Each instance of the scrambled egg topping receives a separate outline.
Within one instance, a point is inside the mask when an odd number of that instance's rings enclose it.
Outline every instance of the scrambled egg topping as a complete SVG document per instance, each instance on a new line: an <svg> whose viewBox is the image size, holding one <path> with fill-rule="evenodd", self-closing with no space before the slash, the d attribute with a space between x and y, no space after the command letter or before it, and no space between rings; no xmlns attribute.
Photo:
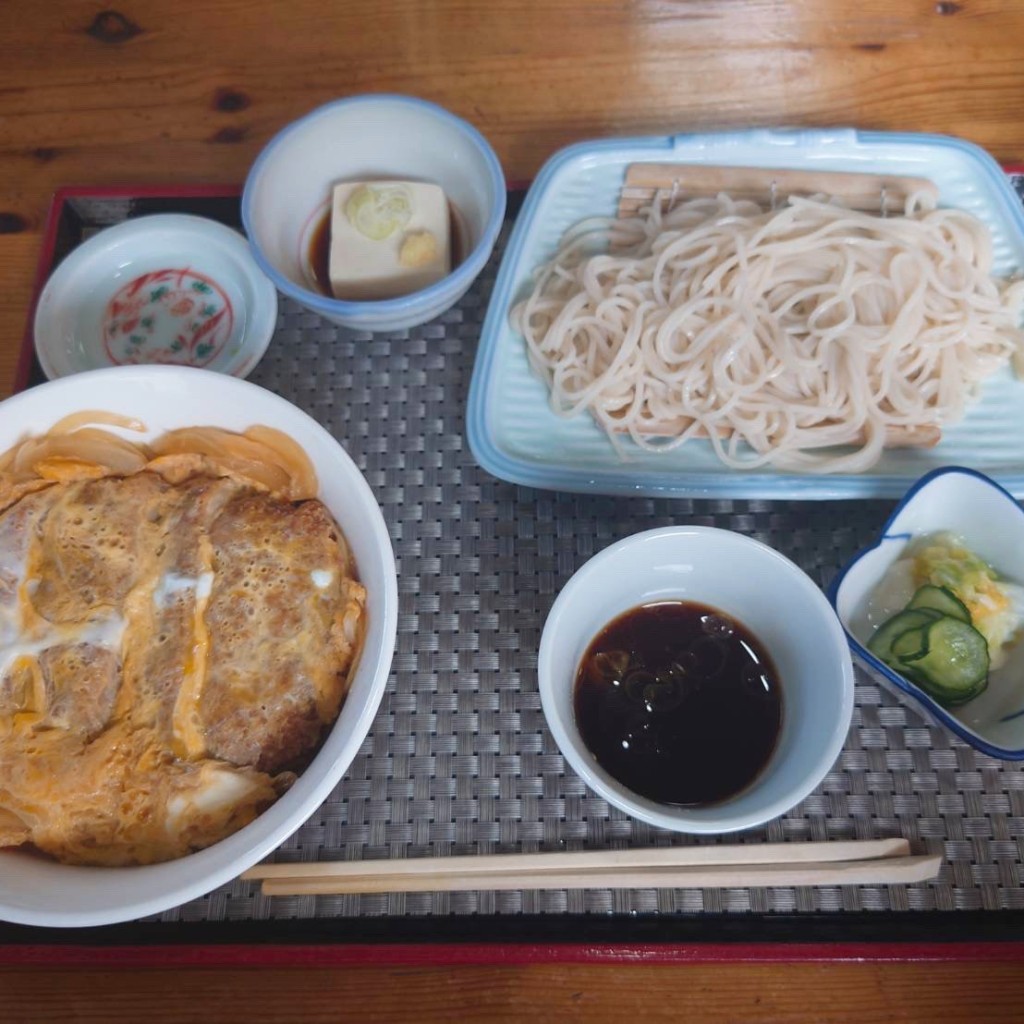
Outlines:
<svg viewBox="0 0 1024 1024"><path fill-rule="evenodd" d="M0 847L28 844L69 864L125 864L164 861L209 845L248 823L288 787L298 762L310 755L341 706L360 639L365 593L352 575L348 551L336 526L319 501L292 502L231 479L196 476L183 470L173 482L154 472L63 482L26 493L0 516Z"/></svg>

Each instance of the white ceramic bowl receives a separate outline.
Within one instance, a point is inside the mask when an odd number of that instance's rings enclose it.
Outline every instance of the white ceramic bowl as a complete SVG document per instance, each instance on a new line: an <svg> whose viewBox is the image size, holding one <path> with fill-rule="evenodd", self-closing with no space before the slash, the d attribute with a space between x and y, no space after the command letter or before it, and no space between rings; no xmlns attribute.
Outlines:
<svg viewBox="0 0 1024 1024"><path fill-rule="evenodd" d="M141 419L153 435L186 425L213 425L237 430L259 423L282 430L304 448L318 473L321 497L348 539L367 595L368 626L364 645L341 713L315 758L289 791L246 828L204 850L167 863L125 868L72 867L16 851L0 851L0 919L32 925L81 926L108 924L156 913L199 896L232 879L275 849L324 801L349 767L368 731L384 691L395 646L397 615L396 569L387 529L373 493L346 452L319 424L287 401L257 386L208 371L161 366L117 368L84 373L36 387L0 403L0 452L25 435L44 432L60 418L79 410L105 410Z"/></svg>
<svg viewBox="0 0 1024 1024"><path fill-rule="evenodd" d="M881 538L850 561L829 588L829 595L844 626L857 661L877 683L918 706L974 747L993 756L1009 760L1024 760L1024 642L1016 643L1003 666L991 672L988 686L978 697L959 707L945 709L913 683L877 659L865 647L873 631L866 615L869 597L913 537L947 530L961 537L971 549L1007 579L1024 585L1024 512L1012 496L988 477L969 469L946 466L923 476L906 494L882 530Z"/></svg>
<svg viewBox="0 0 1024 1024"><path fill-rule="evenodd" d="M777 551L742 535L713 528L678 526L638 533L608 547L585 564L561 591L546 620L540 644L538 674L543 710L558 746L575 771L606 800L635 817L660 827L688 833L722 833L754 827L786 812L812 792L838 758L851 721L854 689L853 670L843 631L826 598L805 573ZM767 649L779 674L783 698L782 726L776 748L767 766L749 787L726 801L706 807L680 807L658 803L631 792L602 769L583 743L574 719L573 690L577 669L592 639L614 618L633 607L666 600L688 600L718 608L748 627Z"/></svg>
<svg viewBox="0 0 1024 1024"><path fill-rule="evenodd" d="M59 264L42 291L34 320L35 347L43 372L51 379L107 366L162 364L199 367L241 377L247 376L262 358L276 326L277 296L273 285L257 267L244 237L233 229L210 219L180 214L158 214L129 220L101 231L79 245Z"/></svg>
<svg viewBox="0 0 1024 1024"><path fill-rule="evenodd" d="M340 325L359 330L394 331L412 327L436 317L456 303L480 273L489 258L503 222L507 189L499 161L484 137L468 123L432 103L403 95L362 95L326 104L283 129L265 146L247 177L242 200L242 218L257 261L279 290L308 309ZM360 302L332 299L314 289L309 259L311 237L328 208L334 184L364 178L429 181L442 187L457 211L467 236L463 261L444 279L415 293L387 300Z"/></svg>

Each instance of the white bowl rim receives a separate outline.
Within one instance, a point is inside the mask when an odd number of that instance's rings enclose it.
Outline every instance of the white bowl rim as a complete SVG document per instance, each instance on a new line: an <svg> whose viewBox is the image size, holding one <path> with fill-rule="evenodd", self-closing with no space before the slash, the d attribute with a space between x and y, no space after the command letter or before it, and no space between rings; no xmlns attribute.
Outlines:
<svg viewBox="0 0 1024 1024"><path fill-rule="evenodd" d="M716 527L678 524L642 531L625 537L598 552L576 571L557 596L544 624L538 654L538 682L542 706L548 726L562 754L585 783L607 801L635 818L665 829L688 834L722 834L756 827L787 812L813 792L840 755L848 733L854 705L854 680L853 669L842 626L823 592L797 564L772 547L744 534ZM654 537L698 537L712 535L752 549L774 560L795 584L805 591L820 610L840 660L839 669L842 688L840 713L815 771L770 804L744 815L730 814L727 800L713 808L722 812L718 820L689 818L686 807L667 807L663 812L633 801L609 785L603 771L568 733L554 703L554 682L550 668L552 637L561 616L589 577L622 550Z"/></svg>
<svg viewBox="0 0 1024 1024"><path fill-rule="evenodd" d="M272 282L257 264L251 247L241 232L220 221L198 215L172 212L147 214L108 225L73 248L51 272L39 294L32 317L33 345L41 367L49 382L95 370L135 365L152 366L167 365L177 368L200 369L242 379L256 368L270 344L277 324L277 293ZM47 301L65 282L65 278L98 255L93 251L97 246L132 237L153 228L174 229L187 235L197 232L206 232L229 249L253 289L257 309L247 309L248 314L261 313L252 328L247 320L240 350L224 363L224 369L158 363L118 364L67 373L57 371L49 357L49 343L40 336L41 319L46 315Z"/></svg>
<svg viewBox="0 0 1024 1024"><path fill-rule="evenodd" d="M437 104L417 97L394 93L371 93L345 97L325 103L285 126L266 143L250 169L243 189L241 205L242 220L255 261L281 292L308 308L325 315L355 317L371 313L381 316L409 313L441 297L452 289L469 286L483 268L494 246L504 220L507 185L501 165L492 147L480 131L467 121ZM497 199L476 246L455 270L439 281L415 292L389 299L372 301L352 301L331 298L302 287L284 275L266 258L254 239L253 184L274 151L290 137L318 119L328 116L337 109L374 103L394 103L420 109L448 123L468 137L484 156Z"/></svg>
<svg viewBox="0 0 1024 1024"><path fill-rule="evenodd" d="M938 478L948 475L959 475L973 478L987 485L1004 497L1024 516L1024 510L1010 492L988 476L974 469L958 466L946 466L936 468L918 479L906 493L887 519L874 542L858 551L841 569L826 591L828 599L840 620L850 648L860 659L902 692L912 698L943 725L964 741L987 755L1003 760L1018 761L1024 760L1024 748L1006 748L992 743L951 714L921 689L874 656L847 627L839 615L838 608L839 591L848 574L863 557L880 547L886 540L899 535L889 534L893 523L922 490Z"/></svg>
<svg viewBox="0 0 1024 1024"><path fill-rule="evenodd" d="M354 722L345 747L286 818L223 866L200 870L186 879L163 888L158 894L88 910L50 910L0 904L0 919L15 924L56 927L90 927L134 920L182 905L225 884L278 848L291 835L303 825L344 777L367 735L385 694L396 647L398 607L397 570L389 532L377 499L361 471L343 446L315 419L298 406L253 382L200 368L151 364L96 369L52 380L9 397L0 406L8 410L32 402L44 388L49 392L81 388L86 393L93 378L146 376L208 378L220 388L248 394L262 392L261 399L272 405L279 405L306 422L311 432L331 442L341 462L349 465L360 511L368 514L374 549L382 563L384 586L381 595L381 655L375 666L365 702ZM57 864L86 878L90 873L126 870L142 872L197 860L201 863L226 843L242 844L248 831L257 829L264 815L259 816L249 825L203 850L161 864L119 868L67 866ZM288 797L287 793L264 813L270 813Z"/></svg>

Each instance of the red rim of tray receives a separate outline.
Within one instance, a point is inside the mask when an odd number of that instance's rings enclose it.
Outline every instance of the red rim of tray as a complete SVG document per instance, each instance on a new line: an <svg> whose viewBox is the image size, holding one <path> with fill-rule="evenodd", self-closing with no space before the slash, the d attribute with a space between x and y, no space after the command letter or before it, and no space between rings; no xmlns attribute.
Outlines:
<svg viewBox="0 0 1024 1024"><path fill-rule="evenodd" d="M270 922L254 922L253 942L185 942L173 933L184 926L172 923L150 926L140 944L105 940L131 925L60 932L0 924L0 965L26 967L180 968L197 967L320 967L370 965L402 966L525 965L540 963L633 963L670 965L745 962L1024 962L1024 940L1012 939L1013 928L994 928L1008 937L973 941L916 938L893 941L787 941L610 941L600 936L591 941L510 941L486 938L486 925L474 926L475 935L465 941L399 941L359 942L343 938L309 942L275 941ZM39 296L51 271L64 204L73 198L233 198L242 194L239 185L127 185L62 187L55 192L46 218L27 320L14 381L15 392L29 384L34 352L33 323ZM902 913L873 913L871 932L884 935L888 924ZM971 911L941 913L942 918L976 918ZM1024 174L1024 163L1004 165L1007 174ZM984 913L1003 920L1015 912L1003 911ZM510 191L524 190L528 183L511 183ZM151 939L153 926L167 937ZM835 935L842 934L842 923L834 921ZM977 924L966 931L979 934ZM581 937L590 929L581 925Z"/></svg>

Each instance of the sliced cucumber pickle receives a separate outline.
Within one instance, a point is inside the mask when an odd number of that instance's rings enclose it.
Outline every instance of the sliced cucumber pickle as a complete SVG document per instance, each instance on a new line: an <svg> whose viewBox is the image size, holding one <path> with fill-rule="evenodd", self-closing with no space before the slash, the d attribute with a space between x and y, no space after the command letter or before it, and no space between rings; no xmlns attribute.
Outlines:
<svg viewBox="0 0 1024 1024"><path fill-rule="evenodd" d="M907 606L907 610L930 609L936 611L940 614L971 624L972 620L970 611L953 591L945 587L926 584L918 589Z"/></svg>
<svg viewBox="0 0 1024 1024"><path fill-rule="evenodd" d="M969 611L948 588L928 585L918 589L908 607L890 618L875 631L868 644L868 649L877 657L945 706L959 705L976 697L987 687L990 657L986 638L971 625Z"/></svg>
<svg viewBox="0 0 1024 1024"><path fill-rule="evenodd" d="M978 695L987 683L989 664L989 653L987 641L974 627L960 619L944 616L923 628L925 651L898 659L920 677L920 685L935 698L946 704L960 704Z"/></svg>
<svg viewBox="0 0 1024 1024"><path fill-rule="evenodd" d="M902 633L894 639L891 648L891 663L897 666L916 659L927 653L928 649L926 634L930 622L919 628L911 629Z"/></svg>
<svg viewBox="0 0 1024 1024"><path fill-rule="evenodd" d="M890 663L893 657L892 648L895 641L903 634L913 630L918 630L939 617L939 613L929 609L916 609L901 611L883 623L874 633L868 643L868 649L881 660Z"/></svg>

